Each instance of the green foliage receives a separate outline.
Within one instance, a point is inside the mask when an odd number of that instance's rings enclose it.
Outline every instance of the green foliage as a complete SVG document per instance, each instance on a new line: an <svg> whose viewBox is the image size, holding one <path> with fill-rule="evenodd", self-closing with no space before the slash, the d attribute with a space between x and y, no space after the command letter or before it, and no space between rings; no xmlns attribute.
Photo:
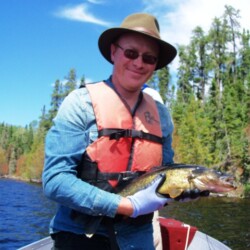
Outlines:
<svg viewBox="0 0 250 250"><path fill-rule="evenodd" d="M155 72L152 77L148 82L149 86L152 88L156 89L160 94L164 103L169 102L171 98L170 86L170 75L168 66L163 68Z"/></svg>
<svg viewBox="0 0 250 250"><path fill-rule="evenodd" d="M249 170L250 160L249 151L250 139L249 135L250 107L250 88L249 82L250 66L249 31L244 30L241 35L239 31L238 12L230 6L225 6L226 10L222 18L215 18L207 35L198 27L194 30L192 39L188 46L179 46L180 65L178 71L178 86L176 94L176 99L172 104L172 115L174 120L175 126L174 142L177 141L174 145L177 160L183 162L200 163L210 165L217 165L221 166L226 165L231 166L232 169L238 166L243 168L243 173L242 180L249 181ZM236 44L242 44L241 48L237 48Z"/></svg>
<svg viewBox="0 0 250 250"><path fill-rule="evenodd" d="M250 183L248 183L244 185L244 196L246 197L250 197Z"/></svg>
<svg viewBox="0 0 250 250"><path fill-rule="evenodd" d="M7 158L5 152L5 151L1 146L0 148L0 176L2 175L6 175L8 172L7 162Z"/></svg>
<svg viewBox="0 0 250 250"><path fill-rule="evenodd" d="M61 104L66 96L77 87L76 73L74 69L71 69L68 75L68 76L65 77L65 81L63 82L58 79L55 81L53 91L51 95L50 109L47 111L45 106L43 106L42 111L40 118L39 127L45 129L43 130L48 131L50 127L51 127L53 123L53 119L56 115L58 111ZM84 78L80 80L82 81L80 82L84 82Z"/></svg>
<svg viewBox="0 0 250 250"><path fill-rule="evenodd" d="M66 81L63 87L64 87L64 90L62 95L63 99L65 97L73 90L77 87L77 84L76 73L74 69L71 69L68 75L68 76L65 77Z"/></svg>
<svg viewBox="0 0 250 250"><path fill-rule="evenodd" d="M182 107L180 115L178 118L179 120L175 133L180 138L176 147L175 151L179 158L183 162L187 162L191 164L200 164L209 166L213 162L210 153L210 147L209 149L211 139L210 132L211 125L208 117L205 116L205 111L203 107L200 103L195 100L194 96L191 96L189 101L186 105ZM177 114L179 110L174 110L173 113Z"/></svg>

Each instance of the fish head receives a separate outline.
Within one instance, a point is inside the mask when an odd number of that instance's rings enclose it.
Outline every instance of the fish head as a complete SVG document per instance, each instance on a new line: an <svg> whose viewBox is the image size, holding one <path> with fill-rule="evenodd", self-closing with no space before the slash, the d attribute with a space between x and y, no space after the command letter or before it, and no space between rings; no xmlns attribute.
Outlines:
<svg viewBox="0 0 250 250"><path fill-rule="evenodd" d="M193 170L190 179L191 182L193 182L194 186L198 188L198 189L202 191L206 190L211 192L214 193L223 193L231 191L236 189L237 188L235 184L235 178L231 175L212 169L205 168L201 167L197 167L197 168Z"/></svg>

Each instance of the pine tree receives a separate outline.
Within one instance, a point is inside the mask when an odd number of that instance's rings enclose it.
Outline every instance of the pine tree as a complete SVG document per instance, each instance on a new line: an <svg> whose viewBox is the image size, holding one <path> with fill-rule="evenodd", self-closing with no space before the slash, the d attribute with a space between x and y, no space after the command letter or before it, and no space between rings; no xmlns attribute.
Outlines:
<svg viewBox="0 0 250 250"><path fill-rule="evenodd" d="M211 125L209 119L205 115L205 111L203 107L199 101L195 100L195 96L190 96L190 99L182 111L181 121L178 125L178 128L176 132L179 137L177 148L175 150L179 161L188 163L193 164L200 164L208 166L212 164L212 159L210 153L210 149L211 133L210 129Z"/></svg>
<svg viewBox="0 0 250 250"><path fill-rule="evenodd" d="M62 98L65 98L72 90L76 89L77 86L76 73L75 69L71 69L68 75L68 76L65 77L66 81L64 85L62 96Z"/></svg>
<svg viewBox="0 0 250 250"><path fill-rule="evenodd" d="M193 37L191 39L191 43L190 45L192 53L193 56L191 58L195 61L191 64L193 65L191 79L193 83L193 87L194 91L196 94L197 98L203 101L204 104L205 100L205 88L208 84L209 74L208 76L209 71L208 66L208 59L209 57L207 53L208 39L201 27L200 28L199 26L194 29L193 33Z"/></svg>
<svg viewBox="0 0 250 250"><path fill-rule="evenodd" d="M48 112L47 114L46 106L44 105L41 111L42 113L40 117L39 123L39 127L40 131L41 129L45 131L48 131L52 124L52 120L50 115L49 114Z"/></svg>
<svg viewBox="0 0 250 250"><path fill-rule="evenodd" d="M235 83L237 76L237 69L236 65L237 59L237 40L240 36L240 32L239 31L240 25L238 19L240 18L239 11L240 10L235 10L232 6L226 5L225 7L225 11L223 17L226 24L228 28L228 42L232 44L232 52L230 53L229 70L230 74L234 75L233 76L233 82Z"/></svg>
<svg viewBox="0 0 250 250"><path fill-rule="evenodd" d="M166 103L167 99L169 99L168 97L170 94L170 88L169 90L170 84L170 77L169 68L167 67L162 67L164 68L157 70L159 71L154 72L153 76L148 80L147 84L152 88L158 91L164 103Z"/></svg>
<svg viewBox="0 0 250 250"><path fill-rule="evenodd" d="M193 60L190 58L194 55L191 50L192 49L188 46L179 46L179 63L180 65L178 69L178 75L177 73L178 78L177 83L178 91L177 89L179 101L183 102L187 102L189 99L190 95L194 94L193 93L193 88L190 82L190 80L192 77L192 69L194 65L192 64Z"/></svg>
<svg viewBox="0 0 250 250"><path fill-rule="evenodd" d="M49 111L49 119L52 125L52 121L54 117L55 117L62 102L64 97L62 88L62 82L61 84L60 80L56 80L51 98L51 104L50 102L51 107Z"/></svg>

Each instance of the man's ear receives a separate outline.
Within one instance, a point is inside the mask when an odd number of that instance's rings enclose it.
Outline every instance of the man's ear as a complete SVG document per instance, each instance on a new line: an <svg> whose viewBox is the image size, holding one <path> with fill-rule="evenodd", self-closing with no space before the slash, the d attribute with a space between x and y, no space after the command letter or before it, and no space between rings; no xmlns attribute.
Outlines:
<svg viewBox="0 0 250 250"><path fill-rule="evenodd" d="M110 57L112 62L114 62L114 55L116 51L117 48L116 47L112 42L110 52L111 53Z"/></svg>

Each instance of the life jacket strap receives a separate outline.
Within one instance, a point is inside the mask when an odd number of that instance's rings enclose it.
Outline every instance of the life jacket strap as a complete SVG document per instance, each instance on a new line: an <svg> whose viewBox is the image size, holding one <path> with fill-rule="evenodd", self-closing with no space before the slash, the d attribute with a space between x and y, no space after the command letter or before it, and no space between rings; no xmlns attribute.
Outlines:
<svg viewBox="0 0 250 250"><path fill-rule="evenodd" d="M98 131L98 137L105 136L109 136L110 140L118 140L123 137L132 138L137 138L155 142L161 144L163 144L163 138L149 133L147 133L141 130L129 129L112 129L106 128L108 129L103 129Z"/></svg>
<svg viewBox="0 0 250 250"><path fill-rule="evenodd" d="M96 162L92 162L87 153L85 152L82 159L81 163L78 165L77 170L77 176L81 179L87 182L98 186L98 183L107 183L108 187L109 190L110 188L108 184L108 181L114 180L119 182L120 183L124 181L126 182L132 180L137 177L138 177L144 173L146 172L144 171L138 171L134 172L130 171L114 172L100 172L98 169L97 164Z"/></svg>
<svg viewBox="0 0 250 250"><path fill-rule="evenodd" d="M118 182L123 181L128 181L140 176L141 175L146 172L142 171L139 171L135 172L129 171L125 171L123 172L109 172L111 173L105 172L98 172L97 175L97 180L103 181L107 180L117 180Z"/></svg>

